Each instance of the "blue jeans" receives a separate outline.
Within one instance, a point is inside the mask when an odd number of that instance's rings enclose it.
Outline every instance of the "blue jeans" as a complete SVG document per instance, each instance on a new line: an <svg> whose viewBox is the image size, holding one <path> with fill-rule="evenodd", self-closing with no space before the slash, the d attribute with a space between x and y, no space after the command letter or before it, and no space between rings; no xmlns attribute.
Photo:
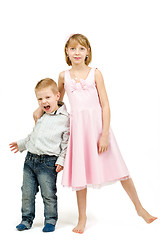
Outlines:
<svg viewBox="0 0 160 240"><path fill-rule="evenodd" d="M38 155L28 152L26 156L24 165L23 174L22 198L22 224L25 224L29 229L32 225L35 214L35 197L38 191L40 185L41 194L43 199L44 205L44 214L45 220L44 224L49 223L55 225L57 221L58 217L57 208L57 196L56 194L57 190L56 185L57 175L55 163L57 159L57 156L42 155Z"/></svg>

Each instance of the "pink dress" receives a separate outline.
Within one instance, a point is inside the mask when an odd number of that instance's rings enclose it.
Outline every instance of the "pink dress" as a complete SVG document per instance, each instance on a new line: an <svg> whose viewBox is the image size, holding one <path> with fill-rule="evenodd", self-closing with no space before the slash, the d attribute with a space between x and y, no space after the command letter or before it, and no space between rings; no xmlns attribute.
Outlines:
<svg viewBox="0 0 160 240"><path fill-rule="evenodd" d="M65 71L65 81L64 86L69 99L70 104L71 108L70 117L70 135L65 161L62 179L62 185L65 186L72 187L72 190L80 190L89 186L96 187L100 187L109 183L114 182L118 180L123 180L129 178L129 173L127 168L124 162L114 136L112 131L110 127L109 134L109 141L108 150L98 155L98 141L101 135L102 129L102 109L100 105L98 94L95 83L95 68L91 68L90 72L85 80L81 79L80 82L77 82L71 78L69 70Z"/></svg>

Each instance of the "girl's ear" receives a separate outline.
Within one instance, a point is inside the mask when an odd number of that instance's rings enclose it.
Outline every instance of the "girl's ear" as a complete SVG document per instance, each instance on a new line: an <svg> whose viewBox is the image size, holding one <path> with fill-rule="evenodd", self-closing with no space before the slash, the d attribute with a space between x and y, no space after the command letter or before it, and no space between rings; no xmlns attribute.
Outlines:
<svg viewBox="0 0 160 240"><path fill-rule="evenodd" d="M58 92L57 95L57 102L60 98L60 92Z"/></svg>
<svg viewBox="0 0 160 240"><path fill-rule="evenodd" d="M66 52L68 56L68 48L66 48Z"/></svg>

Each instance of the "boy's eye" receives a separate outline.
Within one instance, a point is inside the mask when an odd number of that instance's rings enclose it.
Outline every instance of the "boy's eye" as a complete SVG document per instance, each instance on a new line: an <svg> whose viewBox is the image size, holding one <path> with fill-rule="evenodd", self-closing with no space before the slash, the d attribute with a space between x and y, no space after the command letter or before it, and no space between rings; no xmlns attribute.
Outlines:
<svg viewBox="0 0 160 240"><path fill-rule="evenodd" d="M47 96L46 99L49 99L50 97L51 96Z"/></svg>
<svg viewBox="0 0 160 240"><path fill-rule="evenodd" d="M38 98L38 101L41 101L42 99L43 98Z"/></svg>

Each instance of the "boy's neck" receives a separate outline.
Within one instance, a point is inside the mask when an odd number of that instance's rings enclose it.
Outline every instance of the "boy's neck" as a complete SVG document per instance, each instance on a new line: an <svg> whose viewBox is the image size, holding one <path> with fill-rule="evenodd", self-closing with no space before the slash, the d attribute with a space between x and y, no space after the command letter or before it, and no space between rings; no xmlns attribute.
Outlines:
<svg viewBox="0 0 160 240"><path fill-rule="evenodd" d="M59 108L58 104L55 109L50 113L52 113L59 109Z"/></svg>

